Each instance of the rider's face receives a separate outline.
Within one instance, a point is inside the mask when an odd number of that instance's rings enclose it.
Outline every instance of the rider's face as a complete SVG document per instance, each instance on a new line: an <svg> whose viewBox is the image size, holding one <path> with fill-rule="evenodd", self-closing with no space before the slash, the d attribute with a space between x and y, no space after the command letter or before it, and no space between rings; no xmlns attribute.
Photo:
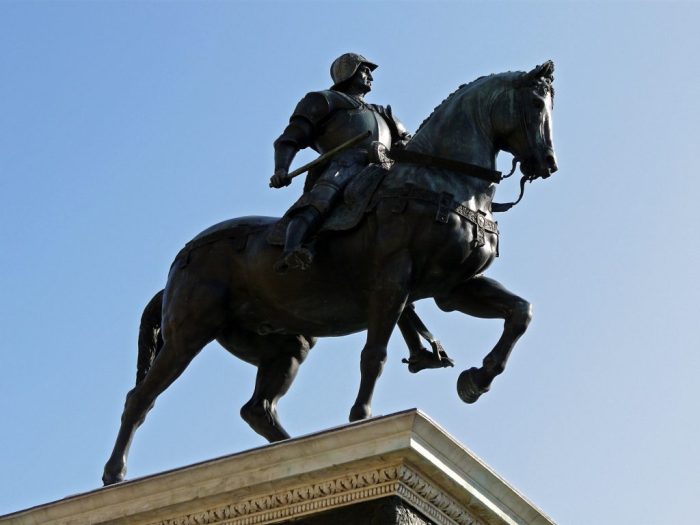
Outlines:
<svg viewBox="0 0 700 525"><path fill-rule="evenodd" d="M366 64L362 64L358 69L355 74L352 78L352 82L353 86L357 88L364 93L371 91L371 86L373 79L370 68Z"/></svg>

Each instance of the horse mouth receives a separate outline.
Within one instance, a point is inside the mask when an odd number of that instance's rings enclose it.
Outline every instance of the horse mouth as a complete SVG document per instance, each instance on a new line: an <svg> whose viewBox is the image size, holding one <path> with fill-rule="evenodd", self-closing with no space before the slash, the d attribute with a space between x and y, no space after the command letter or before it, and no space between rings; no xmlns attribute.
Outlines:
<svg viewBox="0 0 700 525"><path fill-rule="evenodd" d="M532 158L525 161L521 162L521 173L531 180L539 178L546 179L558 170L556 159L552 153L545 156L545 157L543 162L538 162Z"/></svg>

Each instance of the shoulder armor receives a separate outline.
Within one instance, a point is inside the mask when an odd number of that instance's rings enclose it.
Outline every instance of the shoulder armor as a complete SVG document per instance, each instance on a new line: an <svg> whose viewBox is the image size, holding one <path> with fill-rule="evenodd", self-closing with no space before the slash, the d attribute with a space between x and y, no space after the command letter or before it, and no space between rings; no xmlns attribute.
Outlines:
<svg viewBox="0 0 700 525"><path fill-rule="evenodd" d="M321 122L330 114L339 109L347 109L355 107L351 98L336 91L330 90L323 90L325 91L310 92L298 103L293 113L291 118L303 118L307 120L314 126Z"/></svg>
<svg viewBox="0 0 700 525"><path fill-rule="evenodd" d="M310 92L301 99L294 111L290 120L296 118L302 118L315 125L329 114L330 110L330 106L328 100L323 92Z"/></svg>
<svg viewBox="0 0 700 525"><path fill-rule="evenodd" d="M355 109L361 106L355 99L340 91L334 90L326 90L322 92L326 96L331 106L331 111L342 109Z"/></svg>

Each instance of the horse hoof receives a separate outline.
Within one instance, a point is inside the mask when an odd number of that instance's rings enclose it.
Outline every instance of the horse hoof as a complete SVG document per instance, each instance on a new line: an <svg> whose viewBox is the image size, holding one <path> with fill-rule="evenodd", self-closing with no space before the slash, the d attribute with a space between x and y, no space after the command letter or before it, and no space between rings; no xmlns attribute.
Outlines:
<svg viewBox="0 0 700 525"><path fill-rule="evenodd" d="M368 405L362 404L354 405L351 409L349 417L349 421L352 422L367 419L371 417L371 409Z"/></svg>
<svg viewBox="0 0 700 525"><path fill-rule="evenodd" d="M457 391L461 400L469 404L475 403L483 393L487 392L490 388L480 388L475 379L478 373L478 368L473 367L468 370L462 372L459 377L457 383Z"/></svg>
<svg viewBox="0 0 700 525"><path fill-rule="evenodd" d="M120 472L117 474L107 473L106 470L102 477L103 485L107 486L122 482L125 476L125 472Z"/></svg>
<svg viewBox="0 0 700 525"><path fill-rule="evenodd" d="M116 459L111 457L106 463L104 467L102 479L104 486L115 484L123 481L126 474L126 457L117 455Z"/></svg>

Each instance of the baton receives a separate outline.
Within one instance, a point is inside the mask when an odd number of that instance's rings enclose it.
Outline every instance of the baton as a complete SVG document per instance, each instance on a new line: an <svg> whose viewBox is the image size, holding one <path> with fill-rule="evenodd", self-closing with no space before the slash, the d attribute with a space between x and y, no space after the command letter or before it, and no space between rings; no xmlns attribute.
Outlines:
<svg viewBox="0 0 700 525"><path fill-rule="evenodd" d="M369 130L362 133L321 155L312 161L300 167L289 173L287 176L290 180L299 175L306 172L312 168L325 162L331 157L343 150L360 142L371 136L372 132ZM270 182L269 186L272 187L272 183Z"/></svg>

